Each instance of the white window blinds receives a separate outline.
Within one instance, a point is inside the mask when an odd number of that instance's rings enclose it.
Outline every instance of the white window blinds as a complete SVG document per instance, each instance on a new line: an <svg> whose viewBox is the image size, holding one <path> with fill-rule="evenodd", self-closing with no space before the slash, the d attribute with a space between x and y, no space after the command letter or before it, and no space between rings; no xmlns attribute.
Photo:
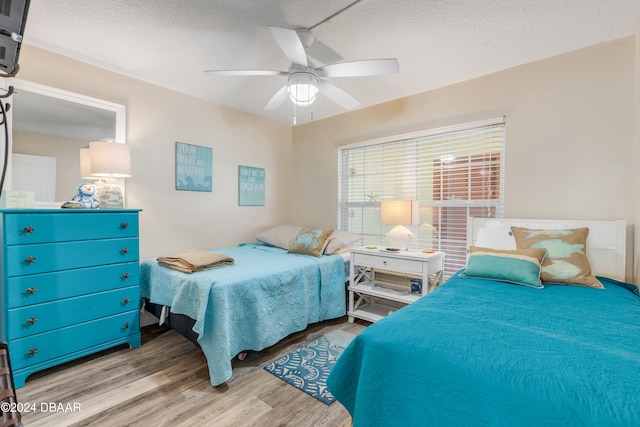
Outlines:
<svg viewBox="0 0 640 427"><path fill-rule="evenodd" d="M382 225L380 218L380 201L409 199L419 201L419 223L407 227L418 237L409 247L415 249L433 249L445 252L445 274L450 275L464 267L466 260L466 229L467 217L502 217L504 204L504 162L505 126L503 118L439 129L383 140L344 146L339 148L339 210L338 217L340 229L364 234L364 245L385 245L385 235L394 225Z"/></svg>

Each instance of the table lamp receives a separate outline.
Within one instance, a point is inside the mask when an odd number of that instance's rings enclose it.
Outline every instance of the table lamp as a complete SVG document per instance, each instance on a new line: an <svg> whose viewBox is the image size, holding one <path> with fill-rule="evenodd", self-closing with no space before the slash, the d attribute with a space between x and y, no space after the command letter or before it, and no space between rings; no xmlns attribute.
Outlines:
<svg viewBox="0 0 640 427"><path fill-rule="evenodd" d="M396 225L390 232L386 234L386 239L389 243L392 249L400 249L407 250L409 243L415 239L414 234L404 225L409 225L417 223L419 205L417 201L409 200L396 200L392 201L385 201L381 202L381 223L384 225Z"/></svg>
<svg viewBox="0 0 640 427"><path fill-rule="evenodd" d="M94 185L96 190L95 197L99 198L101 190L105 183L102 178L91 175L90 150L89 148L81 148L80 151L80 172L82 180L95 180Z"/></svg>
<svg viewBox="0 0 640 427"><path fill-rule="evenodd" d="M115 209L124 207L124 199L123 194L115 178L125 178L131 176L131 162L130 149L128 145L120 143L103 141L97 141L89 143L91 176L105 178L106 182L102 188L99 199L100 203L99 208L104 209Z"/></svg>

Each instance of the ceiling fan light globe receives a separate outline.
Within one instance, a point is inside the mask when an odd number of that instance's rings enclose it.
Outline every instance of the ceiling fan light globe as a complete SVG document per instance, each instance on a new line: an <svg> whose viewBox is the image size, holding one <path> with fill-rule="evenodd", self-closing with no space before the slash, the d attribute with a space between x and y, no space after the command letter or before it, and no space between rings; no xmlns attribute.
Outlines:
<svg viewBox="0 0 640 427"><path fill-rule="evenodd" d="M288 81L288 92L293 103L299 106L308 106L314 103L316 99L318 91L318 81L317 77L310 73L297 73L290 75Z"/></svg>

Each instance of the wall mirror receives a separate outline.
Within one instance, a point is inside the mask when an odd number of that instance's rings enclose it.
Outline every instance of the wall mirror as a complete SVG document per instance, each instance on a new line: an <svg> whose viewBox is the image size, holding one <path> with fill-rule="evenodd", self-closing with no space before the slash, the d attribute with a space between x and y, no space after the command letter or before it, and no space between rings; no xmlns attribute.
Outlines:
<svg viewBox="0 0 640 427"><path fill-rule="evenodd" d="M8 168L5 180L5 189L34 192L35 206L42 208L57 207L74 196L79 183L92 180L82 179L80 171L80 149L88 147L90 141L109 140L125 143L126 115L126 106L18 79L14 79L4 85L14 86L14 94L9 99L11 107L7 114L9 123L10 139ZM123 188L124 182L119 184Z"/></svg>

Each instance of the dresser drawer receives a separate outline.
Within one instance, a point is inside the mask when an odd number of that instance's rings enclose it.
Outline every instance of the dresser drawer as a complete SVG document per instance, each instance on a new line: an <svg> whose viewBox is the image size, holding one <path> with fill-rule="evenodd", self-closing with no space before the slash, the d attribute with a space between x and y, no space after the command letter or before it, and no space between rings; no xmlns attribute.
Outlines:
<svg viewBox="0 0 640 427"><path fill-rule="evenodd" d="M24 338L9 341L12 367L15 370L34 365L54 358L72 354L81 350L139 333L139 315L138 310L128 312L100 319Z"/></svg>
<svg viewBox="0 0 640 427"><path fill-rule="evenodd" d="M415 274L422 274L423 270L423 263L418 260L405 259L390 257L382 255L376 255L353 253L354 264L372 267L378 269L386 269L404 273Z"/></svg>
<svg viewBox="0 0 640 427"><path fill-rule="evenodd" d="M68 211L64 213L45 214L29 213L4 214L4 226L5 244L10 245L69 241L121 237L133 237L138 236L138 214L133 212L129 213L96 211Z"/></svg>
<svg viewBox="0 0 640 427"><path fill-rule="evenodd" d="M5 275L9 277L87 267L135 261L139 259L139 250L137 237L132 238L112 239L40 244L10 246L6 248L6 256Z"/></svg>
<svg viewBox="0 0 640 427"><path fill-rule="evenodd" d="M47 302L125 287L139 285L139 263L136 261L127 263L49 273L12 277L7 280L6 305L8 309Z"/></svg>
<svg viewBox="0 0 640 427"><path fill-rule="evenodd" d="M135 286L126 288L66 299L8 310L7 314L8 326L8 340L21 338L32 335L124 312L139 308L139 287Z"/></svg>

